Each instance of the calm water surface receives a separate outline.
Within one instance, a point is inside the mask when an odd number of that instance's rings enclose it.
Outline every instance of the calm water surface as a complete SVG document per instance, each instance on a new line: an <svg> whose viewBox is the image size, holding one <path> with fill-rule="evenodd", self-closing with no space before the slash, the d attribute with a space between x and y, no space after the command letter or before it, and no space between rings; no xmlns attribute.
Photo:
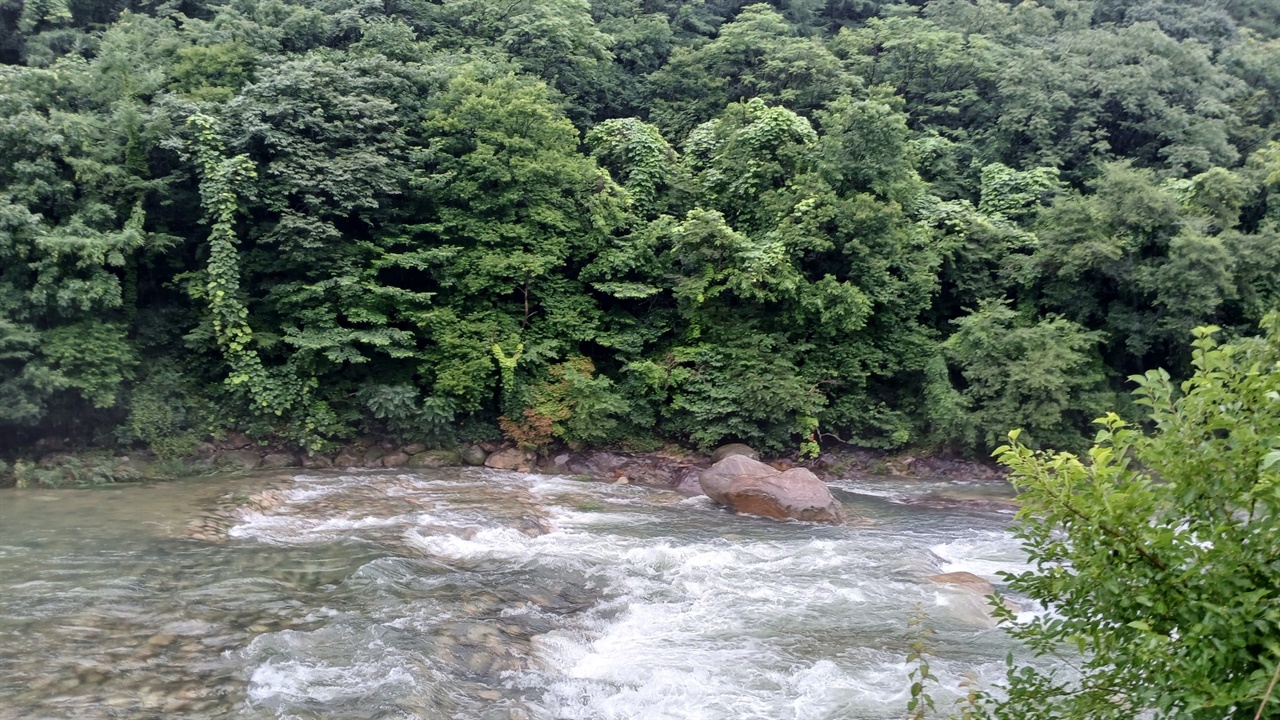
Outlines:
<svg viewBox="0 0 1280 720"><path fill-rule="evenodd" d="M832 486L849 508L872 522L832 528L730 515L705 500L649 488L577 482L571 479L474 470L391 471L226 478L84 491L0 490L0 718L558 719L645 718L749 719L898 718L905 714L909 617L919 607L936 630L934 672L951 689L967 677L990 681L1002 677L1008 642L990 623L980 597L926 580L933 573L966 570L996 581L995 572L1022 567L1005 507L984 501L1006 493L1002 486L889 479L839 482Z"/></svg>

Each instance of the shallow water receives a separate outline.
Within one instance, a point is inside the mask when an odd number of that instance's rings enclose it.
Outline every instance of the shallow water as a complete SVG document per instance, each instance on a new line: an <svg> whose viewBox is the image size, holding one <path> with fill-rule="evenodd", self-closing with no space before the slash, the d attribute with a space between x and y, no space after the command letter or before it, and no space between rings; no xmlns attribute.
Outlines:
<svg viewBox="0 0 1280 720"><path fill-rule="evenodd" d="M993 627L979 596L926 580L933 573L967 570L997 581L996 572L1021 568L1002 486L886 479L837 482L832 487L853 513L871 522L834 527L733 516L706 501L660 490L491 471L434 470L418 473L364 472L228 478L86 491L0 490L0 719L65 717L590 719L655 718L744 719L895 718L904 716L912 612L929 618L941 702L968 677L987 682L1001 678L1009 642Z"/></svg>

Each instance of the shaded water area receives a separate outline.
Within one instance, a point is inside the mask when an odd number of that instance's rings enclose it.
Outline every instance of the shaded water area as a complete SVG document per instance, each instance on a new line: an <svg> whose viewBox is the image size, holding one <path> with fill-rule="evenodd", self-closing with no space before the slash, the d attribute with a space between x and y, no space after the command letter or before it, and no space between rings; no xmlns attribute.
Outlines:
<svg viewBox="0 0 1280 720"><path fill-rule="evenodd" d="M833 527L733 516L706 501L661 490L483 470L447 469L220 478L88 491L0 490L0 720L19 718L530 718L895 718L905 714L910 616L920 607L935 630L933 670L945 688L956 688L967 676L987 682L1002 677L1009 641L990 624L980 596L926 580L933 573L967 570L994 580L997 570L1020 568L1020 554L1005 528L1011 519L999 486L890 479L837 482L832 487L853 513L871 522Z"/></svg>

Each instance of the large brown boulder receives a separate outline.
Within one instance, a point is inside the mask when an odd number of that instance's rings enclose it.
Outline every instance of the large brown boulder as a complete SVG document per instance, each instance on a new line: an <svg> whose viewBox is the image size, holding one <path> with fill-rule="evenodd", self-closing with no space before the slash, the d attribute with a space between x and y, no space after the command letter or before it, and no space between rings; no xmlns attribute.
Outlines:
<svg viewBox="0 0 1280 720"><path fill-rule="evenodd" d="M364 453L362 458L364 467L382 467L382 460L388 453L386 449L378 446L374 446L367 449Z"/></svg>
<svg viewBox="0 0 1280 720"><path fill-rule="evenodd" d="M826 485L806 468L795 468L782 472L744 455L732 455L721 460L700 474L699 483L703 491L713 500L738 512L755 514L778 519L793 519L818 522L841 523L845 518L843 507L831 494Z"/></svg>
<svg viewBox="0 0 1280 720"><path fill-rule="evenodd" d="M996 589L988 580L969 572L960 571L929 576L929 580L961 590L971 598L984 597L995 594ZM953 612L967 621L975 624L994 627L996 623L985 598L981 604L958 602ZM1015 614L1021 611L1020 605L1009 598L1003 598L1004 607Z"/></svg>
<svg viewBox="0 0 1280 720"><path fill-rule="evenodd" d="M346 468L359 466L362 461L362 452L359 448L349 447L340 451L333 461L333 466L341 468Z"/></svg>

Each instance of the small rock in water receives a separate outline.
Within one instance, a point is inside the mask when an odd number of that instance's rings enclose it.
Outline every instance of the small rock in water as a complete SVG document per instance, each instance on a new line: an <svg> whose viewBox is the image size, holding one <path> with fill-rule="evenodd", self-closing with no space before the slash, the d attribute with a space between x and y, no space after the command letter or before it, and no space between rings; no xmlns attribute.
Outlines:
<svg viewBox="0 0 1280 720"><path fill-rule="evenodd" d="M50 675L41 675L31 679L28 683L28 689L37 691L45 689L57 681L56 676Z"/></svg>
<svg viewBox="0 0 1280 720"><path fill-rule="evenodd" d="M955 585L985 595L995 593L995 587L988 581L970 572L952 572L929 576L929 580L942 584Z"/></svg>
<svg viewBox="0 0 1280 720"><path fill-rule="evenodd" d="M485 450L477 445L471 445L463 450L462 455L463 462L471 466L480 466L485 464L487 457Z"/></svg>
<svg viewBox="0 0 1280 720"><path fill-rule="evenodd" d="M484 466L501 470L516 470L522 467L527 467L528 463L527 452L515 448L508 448L492 453L484 462Z"/></svg>
<svg viewBox="0 0 1280 720"><path fill-rule="evenodd" d="M488 637L500 635L500 631L496 628L490 625L483 623L477 622L472 623L465 627L464 636L469 643L475 644L479 644L485 641Z"/></svg>
<svg viewBox="0 0 1280 720"><path fill-rule="evenodd" d="M402 467L408 463L410 459L410 455L403 452L395 452L387 455L381 459L381 466L388 468L395 468Z"/></svg>
<svg viewBox="0 0 1280 720"><path fill-rule="evenodd" d="M336 456L333 462L334 466L341 468L353 467L361 464L360 452L352 449L344 449Z"/></svg>
<svg viewBox="0 0 1280 720"><path fill-rule="evenodd" d="M291 453L271 453L262 458L260 467L264 468L273 469L301 466L301 462L299 458Z"/></svg>
<svg viewBox="0 0 1280 720"><path fill-rule="evenodd" d="M219 463L248 471L259 467L262 461L262 457L258 452L251 450L232 450L221 453L218 459Z"/></svg>
<svg viewBox="0 0 1280 720"><path fill-rule="evenodd" d="M490 670L491 666L495 660L491 654L481 651L476 651L468 659L466 665L468 670L473 673L480 674L485 673Z"/></svg>

